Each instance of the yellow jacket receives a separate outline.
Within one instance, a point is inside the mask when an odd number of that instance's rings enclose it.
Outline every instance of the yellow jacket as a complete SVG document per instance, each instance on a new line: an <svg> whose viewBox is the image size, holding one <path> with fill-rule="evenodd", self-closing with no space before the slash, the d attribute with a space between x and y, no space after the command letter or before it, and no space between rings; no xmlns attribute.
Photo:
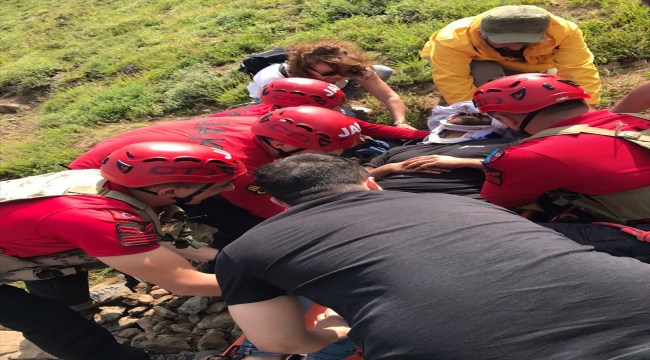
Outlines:
<svg viewBox="0 0 650 360"><path fill-rule="evenodd" d="M431 59L433 70L433 80L436 86L449 104L470 100L472 94L476 88L470 75L470 64L471 60L484 61L495 61L507 69L524 72L537 72L557 68L557 75L574 81L581 85L592 97L586 101L592 105L599 104L601 83L597 69L593 62L594 58L583 39L581 30L573 23L553 15L551 24L540 42L527 46L524 51L525 62L503 57L482 38L479 32L482 15L477 16L461 19L450 24L433 34L419 55Z"/></svg>

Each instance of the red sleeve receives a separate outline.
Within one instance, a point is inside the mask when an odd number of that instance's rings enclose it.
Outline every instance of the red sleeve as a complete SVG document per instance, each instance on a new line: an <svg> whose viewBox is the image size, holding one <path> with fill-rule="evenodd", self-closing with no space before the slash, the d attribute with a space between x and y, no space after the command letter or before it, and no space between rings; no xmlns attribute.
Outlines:
<svg viewBox="0 0 650 360"><path fill-rule="evenodd" d="M159 247L159 238L155 231L152 223L144 220L133 210L125 204L117 204L112 209L76 208L68 208L50 215L39 224L38 232L43 236L65 240L84 250L92 257L130 255L150 251Z"/></svg>
<svg viewBox="0 0 650 360"><path fill-rule="evenodd" d="M392 139L399 140L403 139L408 140L421 140L429 135L429 130L414 130L399 128L392 126L371 123L359 120L356 120L362 130L362 134L379 139Z"/></svg>
<svg viewBox="0 0 650 360"><path fill-rule="evenodd" d="M270 200L271 196L267 194L257 185L253 181L252 176L246 175L239 178L233 183L235 187L235 190L220 193L224 198L233 204L248 211L253 215L266 219L271 217L285 210L285 208L277 205Z"/></svg>
<svg viewBox="0 0 650 360"><path fill-rule="evenodd" d="M568 166L553 158L538 153L515 147L494 150L485 160L484 165L486 180L482 188L481 196L493 204L508 208L513 208L530 204L534 202L542 195L551 190L565 188L579 180L577 174Z"/></svg>

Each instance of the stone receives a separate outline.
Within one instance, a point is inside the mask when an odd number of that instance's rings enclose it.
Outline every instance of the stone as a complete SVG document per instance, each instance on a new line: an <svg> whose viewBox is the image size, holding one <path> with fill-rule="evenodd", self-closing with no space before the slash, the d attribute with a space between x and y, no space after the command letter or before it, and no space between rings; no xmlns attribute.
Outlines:
<svg viewBox="0 0 650 360"><path fill-rule="evenodd" d="M150 309L148 310L141 315L144 317L148 317L153 316L155 315L155 311L152 309Z"/></svg>
<svg viewBox="0 0 650 360"><path fill-rule="evenodd" d="M229 313L225 312L218 314L210 314L203 318L197 325L200 329L212 329L225 330L233 326L234 322L231 317Z"/></svg>
<svg viewBox="0 0 650 360"><path fill-rule="evenodd" d="M190 351L191 349L190 345L185 341L181 339L176 336L168 335L159 335L151 339L147 339L139 342L132 343L133 346L143 349L154 351L158 353L165 354L175 354L179 353L183 351Z"/></svg>
<svg viewBox="0 0 650 360"><path fill-rule="evenodd" d="M193 315L189 315L188 318L189 322L193 324L198 324L201 320L202 319L201 316L194 314Z"/></svg>
<svg viewBox="0 0 650 360"><path fill-rule="evenodd" d="M138 302L143 305L151 305L154 300L155 299L151 296L147 294L143 294L143 295L138 296Z"/></svg>
<svg viewBox="0 0 650 360"><path fill-rule="evenodd" d="M603 70L612 71L617 70L622 68L622 66L620 62L614 61L600 66L599 69Z"/></svg>
<svg viewBox="0 0 650 360"><path fill-rule="evenodd" d="M163 318L171 319L175 318L177 314L174 312L164 307L160 306L155 306L154 305L153 310L157 313L155 314Z"/></svg>
<svg viewBox="0 0 650 360"><path fill-rule="evenodd" d="M151 304L153 306L157 306L164 305L170 301L176 298L175 296L171 295L166 295L152 301Z"/></svg>
<svg viewBox="0 0 650 360"><path fill-rule="evenodd" d="M139 304L139 300L136 298L127 298L123 300L122 299L122 303L128 306L135 306Z"/></svg>
<svg viewBox="0 0 650 360"><path fill-rule="evenodd" d="M146 331L151 331L158 322L155 321L153 317L143 317L145 318L138 319L136 322L139 327Z"/></svg>
<svg viewBox="0 0 650 360"><path fill-rule="evenodd" d="M211 329L197 342L197 347L199 351L210 350L225 350L230 344L224 339L224 333L219 331L215 329Z"/></svg>
<svg viewBox="0 0 650 360"><path fill-rule="evenodd" d="M151 287L151 291L160 290L161 288L160 286L156 285L155 285Z"/></svg>
<svg viewBox="0 0 650 360"><path fill-rule="evenodd" d="M142 331L136 328L129 328L121 330L120 330L113 333L114 336L119 337L130 339L134 338L137 334L138 335L142 333Z"/></svg>
<svg viewBox="0 0 650 360"><path fill-rule="evenodd" d="M178 314L173 320L177 323L187 323L189 321L186 315Z"/></svg>
<svg viewBox="0 0 650 360"><path fill-rule="evenodd" d="M187 323L183 324L171 324L170 326L171 330L177 333L184 334L189 334L191 333L193 328L195 328L195 325L190 323Z"/></svg>
<svg viewBox="0 0 650 360"><path fill-rule="evenodd" d="M170 293L169 291L162 289L154 289L156 290L152 290L149 294L151 296L155 299L157 299L166 295L169 295Z"/></svg>
<svg viewBox="0 0 650 360"><path fill-rule="evenodd" d="M177 311L182 314L192 315L193 314L197 314L207 308L208 304L208 297L196 296L191 298L178 308Z"/></svg>
<svg viewBox="0 0 650 360"><path fill-rule="evenodd" d="M649 66L648 65L648 61L644 59L633 62L629 66L641 68Z"/></svg>
<svg viewBox="0 0 650 360"><path fill-rule="evenodd" d="M103 327L109 331L114 332L122 329L118 323L118 321L112 321L114 322L110 322L102 324L102 328Z"/></svg>
<svg viewBox="0 0 650 360"><path fill-rule="evenodd" d="M196 327L195 326L191 332L191 335L203 336L204 335L208 332L207 331L203 329Z"/></svg>
<svg viewBox="0 0 650 360"><path fill-rule="evenodd" d="M225 302L218 302L211 305L206 309L205 308L205 312L209 314L222 312L224 310L228 307L227 306Z"/></svg>
<svg viewBox="0 0 650 360"><path fill-rule="evenodd" d="M185 303L187 299L177 297L173 299L166 303L166 306L169 307L177 308L184 304Z"/></svg>
<svg viewBox="0 0 650 360"><path fill-rule="evenodd" d="M143 332L137 335L132 339L131 340L131 344L133 347L134 343L141 342L148 339L146 333Z"/></svg>
<svg viewBox="0 0 650 360"><path fill-rule="evenodd" d="M236 339L242 336L243 335L243 331L241 330L237 324L236 323L230 333L232 338L234 338Z"/></svg>
<svg viewBox="0 0 650 360"><path fill-rule="evenodd" d="M16 113L21 109L21 105L12 103L2 103L4 104L0 104L0 114L11 114Z"/></svg>
<svg viewBox="0 0 650 360"><path fill-rule="evenodd" d="M132 316L137 316L142 314L148 310L150 308L143 306L138 306L127 311L128 314Z"/></svg>
<svg viewBox="0 0 650 360"><path fill-rule="evenodd" d="M116 340L119 344L126 345L130 344L131 340L132 339L116 336L114 336Z"/></svg>
<svg viewBox="0 0 650 360"><path fill-rule="evenodd" d="M118 324L121 329L124 329L136 326L139 319L137 318L130 317L126 316L128 317L123 317L118 320Z"/></svg>
<svg viewBox="0 0 650 360"><path fill-rule="evenodd" d="M167 330L170 330L170 325L173 323L169 320L165 320L163 321L162 321L153 327L152 331L155 333L160 334L158 333L170 332Z"/></svg>
<svg viewBox="0 0 650 360"><path fill-rule="evenodd" d="M99 308L100 312L94 316L94 321L99 324L102 324L118 320L122 317L126 310L126 308L122 306L103 306Z"/></svg>

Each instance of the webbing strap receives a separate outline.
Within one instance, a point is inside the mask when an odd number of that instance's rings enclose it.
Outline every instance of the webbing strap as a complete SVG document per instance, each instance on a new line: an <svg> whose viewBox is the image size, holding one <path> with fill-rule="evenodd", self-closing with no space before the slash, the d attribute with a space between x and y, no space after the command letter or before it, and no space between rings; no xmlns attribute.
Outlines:
<svg viewBox="0 0 650 360"><path fill-rule="evenodd" d="M94 187L83 185L85 186L76 186L67 190L66 193L81 194L95 194L124 202L128 204L135 209L146 219L152 222L158 235L162 237L166 234L163 232L161 223L158 214L150 207L145 203L132 197L127 194L109 189L103 187L108 180L104 180L98 181Z"/></svg>

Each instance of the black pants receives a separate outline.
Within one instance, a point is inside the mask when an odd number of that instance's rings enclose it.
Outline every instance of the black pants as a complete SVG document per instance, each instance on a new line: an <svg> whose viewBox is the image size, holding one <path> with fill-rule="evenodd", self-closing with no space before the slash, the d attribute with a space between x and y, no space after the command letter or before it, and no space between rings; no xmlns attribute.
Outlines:
<svg viewBox="0 0 650 360"><path fill-rule="evenodd" d="M54 299L67 306L82 304L90 299L89 295L88 272L83 271L76 274L46 280L24 281L26 288L31 294L43 297Z"/></svg>
<svg viewBox="0 0 650 360"><path fill-rule="evenodd" d="M76 312L59 302L34 295L12 286L6 285L0 285L0 324L12 330L22 332L24 337L45 351L59 358L67 360L149 360L149 355L142 350L126 345L119 345L109 331L97 324L84 318Z"/></svg>
<svg viewBox="0 0 650 360"><path fill-rule="evenodd" d="M562 234L572 240L583 245L590 245L594 247L596 251L604 252L614 256L631 257L644 261L650 261L650 243L638 240L633 236L613 227L595 224L563 223L540 223L539 225L552 229ZM635 227L642 230L650 230L650 224L635 225Z"/></svg>
<svg viewBox="0 0 650 360"><path fill-rule="evenodd" d="M213 236L213 241L209 246L220 250L227 245L235 240L250 229L266 219L251 214L246 210L234 205L219 195L217 195L206 199L196 205L182 205L191 221L202 223L219 229Z"/></svg>

